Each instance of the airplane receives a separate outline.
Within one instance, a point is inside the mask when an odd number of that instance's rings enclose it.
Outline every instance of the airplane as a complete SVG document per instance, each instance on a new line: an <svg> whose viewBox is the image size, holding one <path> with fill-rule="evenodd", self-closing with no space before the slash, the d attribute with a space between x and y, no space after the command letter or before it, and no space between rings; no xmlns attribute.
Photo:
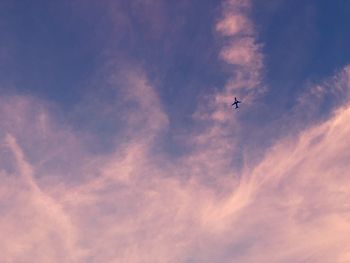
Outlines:
<svg viewBox="0 0 350 263"><path fill-rule="evenodd" d="M233 102L231 106L235 105L235 109L239 108L238 104L242 102L240 100L239 102L235 96L235 101Z"/></svg>

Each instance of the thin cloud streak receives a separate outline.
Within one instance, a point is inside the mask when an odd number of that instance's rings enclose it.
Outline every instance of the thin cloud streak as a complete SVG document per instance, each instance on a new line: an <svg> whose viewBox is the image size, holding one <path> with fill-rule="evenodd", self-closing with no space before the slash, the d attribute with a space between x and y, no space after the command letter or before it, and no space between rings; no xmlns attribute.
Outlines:
<svg viewBox="0 0 350 263"><path fill-rule="evenodd" d="M216 32L225 40L221 50L218 55L229 68L232 76L223 89L217 90L201 101L197 111L193 114L194 120L198 121L201 128L197 133L193 133L188 141L194 149L191 154L184 156L184 162L190 167L196 167L195 172L205 180L213 181L223 187L227 182L220 177L218 179L217 174L227 174L237 185L237 171L232 172L233 156L238 156L240 151L238 139L242 131L237 124L238 120L237 116L232 114L230 107L233 97L238 96L247 108L256 96L260 88L261 69L263 64L262 55L254 39L255 35L254 29L249 19L250 1L224 1L222 5L222 17L217 23L215 27ZM228 27L235 20L235 29ZM207 160L208 156L211 156L211 161Z"/></svg>

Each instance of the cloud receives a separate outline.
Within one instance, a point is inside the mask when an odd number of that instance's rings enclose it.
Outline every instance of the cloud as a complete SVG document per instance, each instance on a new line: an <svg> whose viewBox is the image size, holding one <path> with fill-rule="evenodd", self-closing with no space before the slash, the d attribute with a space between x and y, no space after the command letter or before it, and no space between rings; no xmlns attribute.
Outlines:
<svg viewBox="0 0 350 263"><path fill-rule="evenodd" d="M258 46L254 43L254 39L250 37L246 37L232 42L232 46L228 46L223 48L220 55L223 60L230 64L241 66L245 66L245 67L249 66L253 67L259 65L261 62L261 57L258 52Z"/></svg>
<svg viewBox="0 0 350 263"><path fill-rule="evenodd" d="M336 115L325 123L302 132L298 139L279 143L264 159L259 166L254 169L252 180L252 187L256 189L256 200L250 209L255 212L258 217L255 222L248 226L251 230L266 229L260 231L263 237L257 238L256 243L262 242L268 245L270 253L266 253L265 244L255 245L248 258L257 262L271 261L286 262L309 260L320 262L338 261L341 256L345 255L348 248L342 245L348 242L347 234L350 230L348 226L349 214L347 198L348 194L345 189L349 182L345 175L349 167L345 160L349 157L343 143L348 140L349 132L347 123L350 111L348 107L338 111Z"/></svg>
<svg viewBox="0 0 350 263"><path fill-rule="evenodd" d="M259 88L262 68L263 64L263 57L261 51L261 45L256 42L256 33L254 27L249 18L249 14L251 7L250 1L224 1L222 7L222 18L216 23L216 31L225 38L224 44L220 52L219 57L228 64L234 66L232 69L232 78L226 86L224 93L228 93L232 97L233 93L243 96L247 96L244 92L252 88ZM241 83L244 78L245 82ZM236 83L236 85L232 85L232 83ZM253 93L251 89L249 93Z"/></svg>
<svg viewBox="0 0 350 263"><path fill-rule="evenodd" d="M220 32L222 35L227 36L233 36L237 34L242 32L247 33L247 31L250 31L251 27L247 18L244 16L240 14L231 14L233 15L229 15L222 20L218 22L216 26L216 30Z"/></svg>
<svg viewBox="0 0 350 263"><path fill-rule="evenodd" d="M244 103L246 110L249 110L249 105L254 101L258 94L264 91L261 81L262 76L263 58L260 45L256 43L254 28L249 18L249 13L251 6L250 1L223 1L221 10L222 16L217 22L215 26L216 33L222 38L222 46L218 56L228 67L227 69L230 76L224 87L215 91L203 100L197 110L193 115L195 119L202 122L202 130L195 135L196 139L197 151L201 153L190 157L192 159L202 160L199 162L204 164L202 156L211 156L221 163L220 167L223 167L223 163L229 164L233 160L225 154L228 152L236 156L240 154L237 139L240 135L241 130L234 124L238 121L236 115L232 116L232 112L228 109L233 97L237 97ZM203 141L203 146L199 143Z"/></svg>
<svg viewBox="0 0 350 263"><path fill-rule="evenodd" d="M232 147L223 147L228 135L212 131L220 146L213 150L214 144L208 143L207 149L201 140L210 142L210 134L194 135L190 139L194 144L192 151L183 159L169 159L164 155L156 155L151 149L159 141L151 138L158 138L167 126L167 120L158 97L145 75L138 72L126 74L124 102L132 101L139 111L126 115L129 131L136 125L139 132L135 131L124 145L115 149L111 154L100 155L84 152L81 139L68 125L58 121L46 103L26 97L11 98L0 105L3 119L1 157L12 161L12 170L2 163L0 176L2 183L0 190L2 218L0 222L0 228L3 235L1 256L3 262L22 262L34 257L39 262L189 262L233 262L293 262L297 261L336 262L346 262L348 256L350 205L348 172L350 107L345 106L337 110L329 120L302 131L297 137L282 139L273 146L257 166L244 168L240 177L233 176L232 169L227 162L213 156L213 151L221 157L231 155ZM51 163L65 157L76 163L78 167L71 166L52 169ZM45 145L53 145L60 140L60 150L50 155L53 148L45 150ZM45 141L38 145L43 152L37 152L35 143L40 137ZM65 134L69 141L62 140L61 134ZM53 170L57 176L50 177ZM148 125L139 126L140 121ZM215 176L217 180L206 180Z"/></svg>
<svg viewBox="0 0 350 263"><path fill-rule="evenodd" d="M5 139L5 145L13 154L16 161L17 171L8 175L3 169L0 174L3 183L0 192L2 202L1 209L4 214L0 223L0 228L3 238L1 242L3 262L27 262L31 258L35 258L39 262L52 262L67 261L67 254L71 260L76 260L81 252L78 246L76 246L76 234L69 215L65 213L63 207L54 199L42 191L38 185L34 176L34 168L26 160L22 150L13 136L7 135Z"/></svg>
<svg viewBox="0 0 350 263"><path fill-rule="evenodd" d="M232 77L223 90L217 90L207 97L208 102L194 114L195 129L179 139L189 148L181 157L171 157L158 145L168 137L169 120L154 86L141 68L127 65L108 68L103 74L112 89L117 90L118 100L111 105L97 99L92 107L110 116L119 116L113 120L120 131L110 152L98 153L88 150L90 142L81 131L63 118L57 106L31 96L1 96L0 101L0 209L2 216L0 222L0 258L2 262L30 262L34 257L36 262L277 262L345 262L349 259L350 229L349 177L350 107L345 101L327 120L306 127L297 134L288 134L273 145L255 166L244 164L240 170L233 163L233 158L239 154L239 135L245 131L226 106L234 93L239 92L249 102L255 99L257 89L261 88L262 55L254 39L254 31L248 17L250 1L226 1L223 5L223 18L216 25L217 32L228 40L220 52L222 60L232 67ZM349 91L349 67L328 84L344 93ZM78 108L89 108L84 100ZM314 88L316 93L324 88Z"/></svg>

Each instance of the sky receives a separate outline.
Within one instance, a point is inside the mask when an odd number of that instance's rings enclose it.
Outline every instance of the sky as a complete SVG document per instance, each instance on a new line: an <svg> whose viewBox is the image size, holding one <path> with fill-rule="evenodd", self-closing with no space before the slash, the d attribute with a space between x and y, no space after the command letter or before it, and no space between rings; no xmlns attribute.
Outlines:
<svg viewBox="0 0 350 263"><path fill-rule="evenodd" d="M55 262L198 263L213 262L232 263L297 262L350 263L350 60L349 1L304 0L177 0L100 0L25 1L3 0L0 5L0 261L5 263L22 262ZM242 102L237 110L230 107L235 96Z"/></svg>

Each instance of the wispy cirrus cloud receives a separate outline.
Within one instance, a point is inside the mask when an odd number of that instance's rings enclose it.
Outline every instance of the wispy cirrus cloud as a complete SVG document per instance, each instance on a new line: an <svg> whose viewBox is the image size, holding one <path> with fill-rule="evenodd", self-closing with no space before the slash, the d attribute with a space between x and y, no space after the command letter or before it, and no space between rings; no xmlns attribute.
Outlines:
<svg viewBox="0 0 350 263"><path fill-rule="evenodd" d="M1 169L1 210L5 216L1 220L1 229L7 238L2 240L2 258L4 262L24 261L35 256L38 262L98 262L102 261L119 262L207 262L218 261L263 262L267 261L290 262L310 260L321 262L346 262L348 256L349 216L348 169L348 151L350 110L346 105L334 113L333 117L323 123L304 130L297 137L279 140L256 167L247 167L239 180L230 176L230 170L217 159L201 149L194 148L193 156L198 156L203 151L202 159L174 160L155 155L150 151L157 140L148 140L166 128L167 122L156 94L144 75L130 73L125 81L128 89L125 99L133 101L139 110L136 117L131 113L127 129L138 127L140 133L136 132L125 145L106 155L76 154L83 151L79 137L67 126L58 123L41 102L22 97L12 100L27 107L9 107L2 102L1 112L6 111L5 123L9 124L1 129L9 132L2 136L2 158L11 154L13 161L13 169ZM55 155L48 155L44 150L34 159L29 158L36 150L34 146L23 148L27 143L43 138L45 131L48 145L60 140L61 150ZM71 169L71 173L50 180L50 162L65 157L77 163L80 167ZM198 180L196 169L201 166L206 167L209 161L216 169L208 169L226 182L226 187ZM36 109L39 104L46 117L46 128L27 133L37 125L43 117L30 109ZM77 143L73 144L60 138L61 132ZM148 124L143 129L134 118L139 118ZM223 154L230 154L231 148L222 148ZM147 96L140 96L140 90L146 91ZM22 127L18 131L9 127ZM67 171L67 167L62 167L62 172ZM198 140L197 135L190 139Z"/></svg>
<svg viewBox="0 0 350 263"><path fill-rule="evenodd" d="M92 106L83 101L76 108L91 113L95 109L100 117L119 116L111 119L118 128L111 151L102 153L89 151L89 145L94 138L88 140L78 127L71 125L50 102L27 96L2 96L0 106L0 181L0 211L4 215L0 220L0 231L4 238L0 242L0 257L2 262L30 262L34 257L37 262L267 262L347 262L349 258L350 217L348 165L350 141L350 109L346 100L328 119L313 125L307 125L297 133L287 133L271 147L256 165L247 164L238 170L232 159L240 150L238 141L245 128L238 125L238 118L232 116L228 105L236 91L248 102L254 98L260 86L262 55L254 39L254 29L248 17L250 5L249 1L225 1L222 7L222 17L214 27L226 40L218 56L232 66L232 78L223 89L208 95L208 104L199 107L194 116L194 131L180 138L181 143L186 144L188 151L175 159L159 146L166 137L170 122L155 86L141 67L114 63L114 56L107 61L108 67L101 68L104 84L118 92L111 104L96 97ZM347 94L349 89L349 69L345 69L328 83L337 94ZM325 93L324 84L311 88L311 93ZM312 103L317 99L310 97L307 102Z"/></svg>

